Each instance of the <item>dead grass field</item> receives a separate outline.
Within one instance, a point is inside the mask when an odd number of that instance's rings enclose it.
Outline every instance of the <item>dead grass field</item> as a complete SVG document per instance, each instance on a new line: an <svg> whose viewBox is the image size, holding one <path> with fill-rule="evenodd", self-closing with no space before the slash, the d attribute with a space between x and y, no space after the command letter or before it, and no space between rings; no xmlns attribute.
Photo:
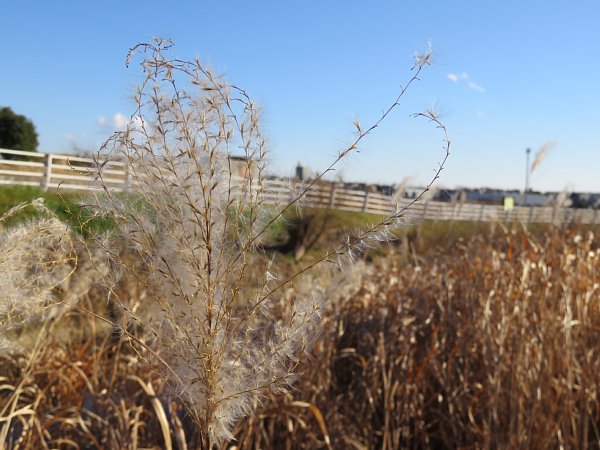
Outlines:
<svg viewBox="0 0 600 450"><path fill-rule="evenodd" d="M324 311L324 327L311 355L302 362L301 375L288 394L269 395L256 405L257 413L236 428L237 440L222 447L267 449L362 448L599 448L600 424L598 336L600 332L600 282L597 230L583 227L541 228L529 232L521 227L479 227L478 231L464 224L453 228L415 228L408 238L353 270L352 279ZM116 338L98 330L98 321L73 311L68 319L75 330L70 339L40 341L31 354L3 359L0 371L1 438L5 448L139 448L195 448L200 444L185 410L144 351L135 352L124 337Z"/></svg>

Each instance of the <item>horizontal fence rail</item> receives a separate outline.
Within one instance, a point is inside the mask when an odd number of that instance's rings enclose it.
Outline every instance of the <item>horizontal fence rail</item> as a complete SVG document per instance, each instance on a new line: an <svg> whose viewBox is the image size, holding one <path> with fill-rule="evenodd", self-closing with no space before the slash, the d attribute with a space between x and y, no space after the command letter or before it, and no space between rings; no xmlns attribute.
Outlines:
<svg viewBox="0 0 600 450"><path fill-rule="evenodd" d="M39 153L0 149L0 185L21 185L36 186L46 190L51 189L80 190L78 191L99 189L103 184L109 188L122 189L127 186L128 179L125 165L115 162L109 162L106 167L102 169L103 176L101 180L94 176L96 172L96 163L93 159L69 155Z"/></svg>
<svg viewBox="0 0 600 450"><path fill-rule="evenodd" d="M518 206L508 210L499 205L494 205L423 200L399 199L395 205L391 196L360 190L347 189L335 183L321 183L312 187L303 195L302 203L308 206L383 215L387 215L406 208L405 218L410 221L431 220L449 220L490 222L497 221L510 221L534 223L560 223L575 222L587 224L595 224L600 222L600 218L597 209L581 209L554 207L524 207ZM102 170L102 180L96 176L96 163L93 159L69 155L51 154L0 149L0 185L20 185L37 186L47 190L52 189L83 191L100 189L104 187L118 191L127 189L131 182L125 165L117 162L107 162ZM291 181L272 179L264 182L260 193L262 201L269 202L291 198L298 192L302 192L302 187ZM239 185L243 184L245 178L233 176Z"/></svg>

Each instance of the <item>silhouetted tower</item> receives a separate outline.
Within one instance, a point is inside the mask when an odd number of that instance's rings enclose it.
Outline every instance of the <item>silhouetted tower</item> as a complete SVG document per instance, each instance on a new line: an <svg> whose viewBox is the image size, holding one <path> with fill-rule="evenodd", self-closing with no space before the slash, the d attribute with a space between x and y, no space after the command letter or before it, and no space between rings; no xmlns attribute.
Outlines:
<svg viewBox="0 0 600 450"><path fill-rule="evenodd" d="M301 163L302 162L298 161L295 171L295 178L301 181L304 179L304 168Z"/></svg>

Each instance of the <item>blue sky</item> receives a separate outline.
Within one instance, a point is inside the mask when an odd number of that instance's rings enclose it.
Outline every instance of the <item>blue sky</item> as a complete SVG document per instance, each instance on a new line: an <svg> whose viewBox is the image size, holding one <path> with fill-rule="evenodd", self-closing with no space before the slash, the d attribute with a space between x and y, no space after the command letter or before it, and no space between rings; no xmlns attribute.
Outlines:
<svg viewBox="0 0 600 450"><path fill-rule="evenodd" d="M452 140L452 153L438 185L443 187L480 186L523 189L525 175L525 149L531 146L533 154L548 141L559 142L532 175L531 187L542 190L600 191L600 111L600 1L528 1L479 2L469 1L390 2L323 1L293 2L205 2L107 1L103 2L47 1L3 2L0 23L1 38L0 103L31 118L37 126L42 151L65 152L76 146L93 150L133 109L130 92L141 77L137 67L124 68L128 48L157 35L175 40L178 58L199 57L233 82L245 88L263 109L263 128L270 141L273 173L291 174L298 159L315 171L324 167L351 136L354 118L366 126L395 98L400 86L410 78L414 54L432 44L434 61L388 121L363 144L362 151L337 170L344 180L395 183L410 175L416 185L428 181L442 156L439 131L409 115L433 106L440 113Z"/></svg>

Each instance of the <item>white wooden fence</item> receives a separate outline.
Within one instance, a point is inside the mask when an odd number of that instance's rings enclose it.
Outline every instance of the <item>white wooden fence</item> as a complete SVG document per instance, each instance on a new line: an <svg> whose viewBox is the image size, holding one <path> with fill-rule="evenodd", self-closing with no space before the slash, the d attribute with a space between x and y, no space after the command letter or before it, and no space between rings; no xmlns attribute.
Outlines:
<svg viewBox="0 0 600 450"><path fill-rule="evenodd" d="M350 190L331 184L327 184L308 191L306 195L309 205L320 207L328 207L341 210L379 214L389 214L399 209L407 207L405 217L410 220L456 220L493 222L491 221L542 223L558 223L575 222L587 224L595 224L600 223L600 213L594 209L582 209L551 207L515 207L510 210L505 210L503 206L483 204L421 200L413 203L412 199L401 198L395 206L390 196L377 193L366 192L361 190ZM290 191L288 182L273 180L268 180L267 190L270 195L276 194L283 195Z"/></svg>
<svg viewBox="0 0 600 450"><path fill-rule="evenodd" d="M94 178L96 164L93 159L67 155L10 150L0 149L0 185L24 185L40 187L45 190L51 189L80 190L100 189L101 185L100 180ZM124 165L111 161L103 171L103 181L107 186L122 190L127 184L127 173Z"/></svg>
<svg viewBox="0 0 600 450"><path fill-rule="evenodd" d="M76 190L80 191L101 188L101 181L94 178L95 164L92 159L66 155L16 151L0 149L0 185L21 185L38 186L44 189ZM600 223L600 215L596 209L580 209L553 207L515 207L507 212L502 206L465 203L454 203L422 200L411 205L406 212L406 217L413 220L511 221L545 223L561 223L573 221L588 224ZM351 190L332 183L322 183L307 191L304 201L310 206L376 214L388 214L411 203L411 199L401 199L398 205L394 205L390 196L359 190ZM102 183L107 187L117 190L124 190L130 184L125 166L115 162L109 162L103 169ZM292 195L289 181L277 180L266 180L262 197L267 201ZM20 159L1 159L6 156Z"/></svg>

